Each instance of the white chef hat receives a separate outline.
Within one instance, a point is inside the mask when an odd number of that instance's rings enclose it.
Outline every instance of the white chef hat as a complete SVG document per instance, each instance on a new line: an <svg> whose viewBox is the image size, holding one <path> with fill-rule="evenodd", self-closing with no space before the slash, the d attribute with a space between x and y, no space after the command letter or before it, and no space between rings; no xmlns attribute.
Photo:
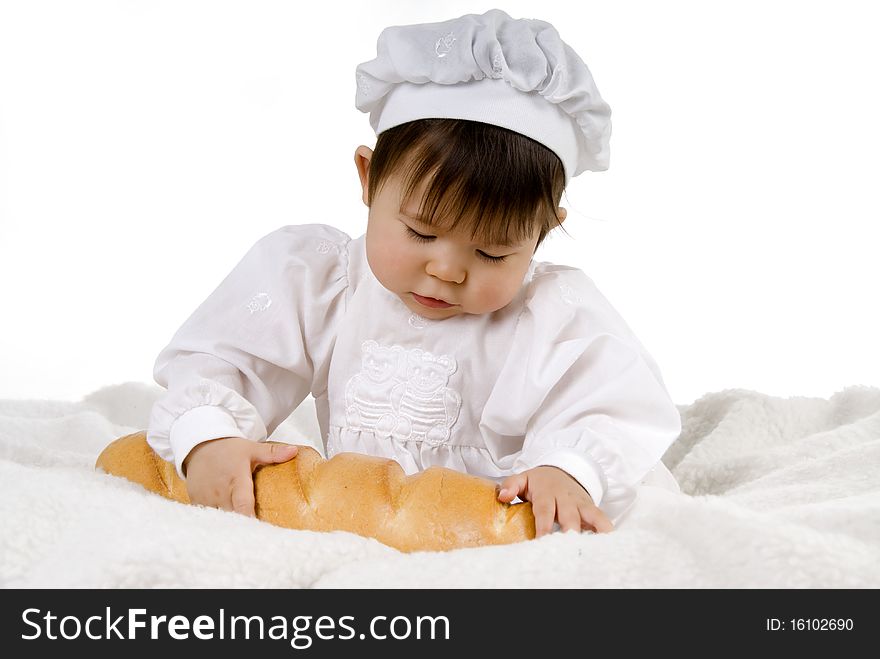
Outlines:
<svg viewBox="0 0 880 659"><path fill-rule="evenodd" d="M360 64L356 70L356 107L370 114L370 122L377 135L387 129L419 118L455 118L494 124L528 136L552 150L564 164L566 182L586 170L603 171L609 167L610 107L602 98L585 63L549 23L534 19L514 19L497 8L480 15L470 14L444 22L387 27L377 41L377 58Z"/></svg>

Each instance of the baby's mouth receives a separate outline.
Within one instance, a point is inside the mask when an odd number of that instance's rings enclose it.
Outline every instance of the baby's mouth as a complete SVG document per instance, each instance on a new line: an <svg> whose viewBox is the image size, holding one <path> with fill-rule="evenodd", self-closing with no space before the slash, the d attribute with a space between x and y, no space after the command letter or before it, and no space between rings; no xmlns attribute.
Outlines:
<svg viewBox="0 0 880 659"><path fill-rule="evenodd" d="M411 294L417 303L421 304L423 306L436 309L449 308L455 305L449 303L443 300L419 295L413 292Z"/></svg>

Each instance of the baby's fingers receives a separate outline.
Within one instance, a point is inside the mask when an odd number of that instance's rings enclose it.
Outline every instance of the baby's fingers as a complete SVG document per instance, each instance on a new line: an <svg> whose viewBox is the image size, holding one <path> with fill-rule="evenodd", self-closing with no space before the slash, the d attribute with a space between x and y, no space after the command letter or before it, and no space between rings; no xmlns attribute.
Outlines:
<svg viewBox="0 0 880 659"><path fill-rule="evenodd" d="M578 506L571 503L567 505L557 501L557 517L560 528L562 532L573 530L579 533L582 529L582 517Z"/></svg>
<svg viewBox="0 0 880 659"><path fill-rule="evenodd" d="M298 452L298 446L279 443L257 443L252 448L251 459L252 467L263 464L272 464L285 462L293 458Z"/></svg>
<svg viewBox="0 0 880 659"><path fill-rule="evenodd" d="M614 527L610 520L599 508L591 504L580 506L580 512L583 522L589 527L593 529L598 533L607 533L613 531Z"/></svg>
<svg viewBox="0 0 880 659"><path fill-rule="evenodd" d="M241 474L234 477L231 482L231 509L235 512L251 517L255 517L255 503L253 479L250 472L246 471Z"/></svg>
<svg viewBox="0 0 880 659"><path fill-rule="evenodd" d="M556 514L556 501L551 497L544 497L532 501L532 511L535 518L536 534L536 538L540 538L544 535L549 534L552 530Z"/></svg>

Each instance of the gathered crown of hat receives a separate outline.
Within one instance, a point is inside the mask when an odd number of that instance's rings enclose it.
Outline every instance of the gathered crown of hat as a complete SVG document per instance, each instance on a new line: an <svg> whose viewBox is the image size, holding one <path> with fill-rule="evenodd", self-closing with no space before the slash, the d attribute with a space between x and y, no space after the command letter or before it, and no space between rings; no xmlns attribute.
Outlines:
<svg viewBox="0 0 880 659"><path fill-rule="evenodd" d="M601 97L589 69L575 51L563 41L552 24L536 19L515 19L497 8L480 15L470 14L443 22L387 27L378 37L376 58L358 65L356 72L356 107L370 114L370 123L377 135L387 129L416 119L431 118L465 119L497 125L521 133L548 147L562 160L567 181L587 170L602 171L609 167L610 107Z"/></svg>

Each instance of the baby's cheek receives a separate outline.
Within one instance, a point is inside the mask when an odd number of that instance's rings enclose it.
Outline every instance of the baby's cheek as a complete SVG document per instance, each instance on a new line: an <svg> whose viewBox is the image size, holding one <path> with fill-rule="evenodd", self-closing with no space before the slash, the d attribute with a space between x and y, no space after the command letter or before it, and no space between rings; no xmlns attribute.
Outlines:
<svg viewBox="0 0 880 659"><path fill-rule="evenodd" d="M519 288L519 282L511 280L496 280L483 283L476 292L477 301L476 304L480 309L479 313L490 313L500 309L507 305L513 298L516 294Z"/></svg>
<svg viewBox="0 0 880 659"><path fill-rule="evenodd" d="M384 264L385 271L390 279L392 279L400 285L404 285L410 289L414 283L414 278L417 279L419 274L423 272L418 253L411 249L399 249L390 253Z"/></svg>
<svg viewBox="0 0 880 659"><path fill-rule="evenodd" d="M396 290L400 282L404 269L403 260L399 258L395 258L392 251L388 249L383 249L384 246L380 244L372 249L368 248L367 253L368 263L374 275L384 286L390 290Z"/></svg>

